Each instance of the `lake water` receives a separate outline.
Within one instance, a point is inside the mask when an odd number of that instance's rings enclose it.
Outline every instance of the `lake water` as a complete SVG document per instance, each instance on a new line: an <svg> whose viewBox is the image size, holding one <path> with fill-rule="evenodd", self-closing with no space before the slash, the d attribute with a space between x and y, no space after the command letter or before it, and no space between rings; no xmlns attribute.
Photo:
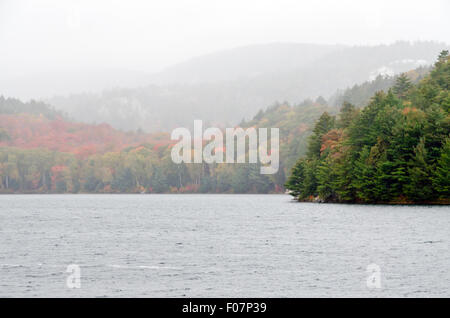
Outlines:
<svg viewBox="0 0 450 318"><path fill-rule="evenodd" d="M285 195L4 195L0 199L0 297L51 297L273 297L434 297L450 296L450 208L446 206L373 206L296 203ZM70 264L79 265L81 288L68 288L66 282L70 274L65 271ZM374 274L367 272L368 266L380 267ZM370 274L375 279L366 284Z"/></svg>

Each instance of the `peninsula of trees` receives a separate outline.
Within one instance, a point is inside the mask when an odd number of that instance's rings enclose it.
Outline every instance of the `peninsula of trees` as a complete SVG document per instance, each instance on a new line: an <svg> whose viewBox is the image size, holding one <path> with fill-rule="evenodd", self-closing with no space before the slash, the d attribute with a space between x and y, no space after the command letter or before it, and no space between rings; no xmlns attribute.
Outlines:
<svg viewBox="0 0 450 318"><path fill-rule="evenodd" d="M358 109L346 101L337 117L324 112L316 123L309 141L307 154L296 163L285 186L294 197L301 201L365 203L450 203L450 94L449 90L450 78L450 60L448 51L443 51L430 74L414 86L405 75L398 77L394 86L387 93L377 92L366 107Z"/></svg>

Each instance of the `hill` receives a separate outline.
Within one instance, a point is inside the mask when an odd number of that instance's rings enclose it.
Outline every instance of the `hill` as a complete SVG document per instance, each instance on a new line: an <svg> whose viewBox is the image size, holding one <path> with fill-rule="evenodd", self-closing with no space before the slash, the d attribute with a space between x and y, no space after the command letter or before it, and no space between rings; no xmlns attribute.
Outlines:
<svg viewBox="0 0 450 318"><path fill-rule="evenodd" d="M448 70L441 61L433 71L420 69L395 77L381 77L345 91L344 100L366 100L366 95L382 86L387 90L376 93L367 106L361 110L345 101L340 114L336 104L329 105L324 98L308 99L298 104L276 103L264 110L260 110L251 120L241 122L240 127L280 127L280 169L276 175L260 175L258 164L174 164L170 157L171 145L167 134L146 134L142 132L121 132L106 124L91 125L70 121L59 116L47 118L41 110L50 110L45 105L31 110L30 105L17 107L16 112L7 107L5 113L0 115L0 193L83 192L106 193L172 192L233 193L261 193L282 192L286 177L291 177L288 186L298 198L307 199L323 195L323 200L339 201L372 202L373 197L352 197L339 197L347 194L345 186L352 182L363 182L344 179L333 169L342 169L345 176L345 163L350 162L349 168L358 165L365 167L359 160L364 160L367 169L366 180L378 180L374 176L378 169L388 169L393 162L386 163L376 155L382 150L388 154L404 152L399 170L388 174L387 180L394 181L398 173L411 170L420 177L423 173L415 168L410 156L419 156L421 137L425 136L424 144L425 152L432 155L425 173L440 171L441 175L437 180L444 190L448 175L446 159L442 146L449 133L448 122ZM299 157L306 158L298 162L315 164L308 171L309 184L304 196L296 190L299 170L299 164L295 165ZM346 157L340 157L350 141L359 147L364 143L369 143L365 147L346 152ZM336 184L327 179L331 186L322 181L327 175L343 182ZM426 176L424 183L415 184L419 190L430 186ZM380 160L380 168L368 169L375 159ZM387 151L391 139L397 143L396 149ZM406 146L401 143L408 138L412 138ZM378 194L384 181L377 185ZM403 198L393 196L394 200L407 200ZM354 187L360 186L364 183L355 183ZM348 137L351 131L354 140ZM367 160L367 150L370 156Z"/></svg>
<svg viewBox="0 0 450 318"><path fill-rule="evenodd" d="M350 88L343 90L338 90L329 100L330 105L337 107L343 106L344 101L360 107L367 106L373 96L380 91L387 91L393 86L400 75L388 76L379 75L374 79L361 84L357 84ZM421 67L404 73L412 83L416 84L426 76L430 71L431 67Z"/></svg>
<svg viewBox="0 0 450 318"><path fill-rule="evenodd" d="M0 114L0 147L15 147L23 149L30 149L41 148L54 151L74 154L81 158L85 158L91 155L113 151L119 151L131 147L146 143L157 147L169 144L169 136L166 134L149 134L119 131L106 124L94 125L73 122L65 120L61 117L49 118L40 113L39 115L35 115L36 109L27 113L22 112L18 114Z"/></svg>
<svg viewBox="0 0 450 318"><path fill-rule="evenodd" d="M167 131L177 127L185 127L192 124L194 119L201 119L213 125L225 124L231 127L244 118L249 119L264 105L268 105L276 101L286 101L292 104L299 104L306 98L332 95L338 89L343 89L368 80L374 79L379 75L393 75L414 69L419 66L432 64L434 57L447 45L433 42L419 42L415 43L400 42L389 45L362 47L328 46L297 44L277 44L240 48L196 58L172 67L148 79L150 85L132 89L112 89L96 94L78 94L50 98L49 103L66 112L76 120L89 123L105 122L123 130Z"/></svg>

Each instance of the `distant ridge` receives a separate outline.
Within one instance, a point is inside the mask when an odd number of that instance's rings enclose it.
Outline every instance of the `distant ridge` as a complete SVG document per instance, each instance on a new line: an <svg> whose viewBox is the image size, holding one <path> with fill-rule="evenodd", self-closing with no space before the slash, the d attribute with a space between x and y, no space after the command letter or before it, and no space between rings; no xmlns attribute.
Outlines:
<svg viewBox="0 0 450 318"><path fill-rule="evenodd" d="M104 90L101 94L76 94L66 97L50 98L49 102L57 108L66 112L74 119L85 122L106 122L117 128L128 130L142 129L148 131L168 131L176 127L191 125L194 119L201 119L213 125L234 125L244 118L250 118L259 110L278 101L296 104L307 98L328 97L335 93L337 89L344 89L382 75L390 76L434 63L436 56L444 49L449 48L446 44L431 42L399 42L389 45L348 47L299 44L284 44L280 43L251 46L210 54L173 66L149 79L152 84L138 88Z"/></svg>
<svg viewBox="0 0 450 318"><path fill-rule="evenodd" d="M345 48L345 46L341 45L304 44L300 43L270 43L268 44L258 44L224 50L192 58L180 63L173 65L154 75L151 81L154 84L169 84L178 83L191 84L207 82L226 81L248 78L252 78L263 74L277 72L283 72L298 68L304 67L326 55Z"/></svg>

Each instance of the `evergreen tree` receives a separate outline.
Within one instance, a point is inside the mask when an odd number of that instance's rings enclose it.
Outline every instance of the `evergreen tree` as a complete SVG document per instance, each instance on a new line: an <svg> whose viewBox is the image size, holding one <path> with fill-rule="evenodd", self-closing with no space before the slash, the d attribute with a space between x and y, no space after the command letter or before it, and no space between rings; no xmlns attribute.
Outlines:
<svg viewBox="0 0 450 318"><path fill-rule="evenodd" d="M287 181L285 185L286 188L290 190L290 194L295 197L297 197L301 196L304 192L304 181L306 173L306 163L305 159L299 159L292 169L291 174Z"/></svg>
<svg viewBox="0 0 450 318"><path fill-rule="evenodd" d="M414 156L412 160L409 164L409 182L405 186L405 193L409 199L420 202L434 199L435 196L431 178L432 172L432 168L427 161L427 151L425 147L425 141L423 137L419 143L414 150Z"/></svg>
<svg viewBox="0 0 450 318"><path fill-rule="evenodd" d="M313 130L313 134L310 138L309 144L308 157L316 159L320 157L320 152L322 141L322 137L329 131L334 128L335 122L335 117L331 116L326 112L324 112L319 119L316 124Z"/></svg>
<svg viewBox="0 0 450 318"><path fill-rule="evenodd" d="M436 190L439 194L440 197L446 199L450 198L450 139L448 136L444 143L439 160L437 162L436 168L432 179L433 185Z"/></svg>
<svg viewBox="0 0 450 318"><path fill-rule="evenodd" d="M344 102L340 111L339 118L338 127L341 128L348 128L354 119L356 115L356 109L354 105L348 102Z"/></svg>
<svg viewBox="0 0 450 318"><path fill-rule="evenodd" d="M437 63L444 64L442 63L446 63L449 57L449 52L448 50L444 50L439 54Z"/></svg>
<svg viewBox="0 0 450 318"><path fill-rule="evenodd" d="M396 80L396 82L393 88L393 90L397 97L398 97L403 100L408 96L408 93L412 87L411 81L405 73L402 73Z"/></svg>

